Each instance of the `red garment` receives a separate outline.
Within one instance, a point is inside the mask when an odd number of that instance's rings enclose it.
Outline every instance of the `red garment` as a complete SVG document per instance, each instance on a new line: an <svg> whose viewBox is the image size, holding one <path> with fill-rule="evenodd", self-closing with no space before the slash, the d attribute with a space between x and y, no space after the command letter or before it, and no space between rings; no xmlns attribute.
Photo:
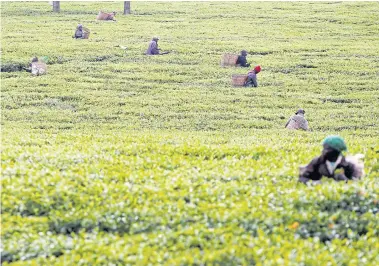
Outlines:
<svg viewBox="0 0 379 266"><path fill-rule="evenodd" d="M255 73L259 73L261 71L261 67L259 65L254 68Z"/></svg>

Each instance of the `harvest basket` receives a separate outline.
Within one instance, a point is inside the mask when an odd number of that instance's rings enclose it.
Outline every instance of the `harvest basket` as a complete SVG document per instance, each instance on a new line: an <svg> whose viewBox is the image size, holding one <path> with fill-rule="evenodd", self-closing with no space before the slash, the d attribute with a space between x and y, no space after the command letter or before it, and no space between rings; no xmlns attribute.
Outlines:
<svg viewBox="0 0 379 266"><path fill-rule="evenodd" d="M98 20L113 20L114 16L114 13L108 13L100 11L96 18Z"/></svg>
<svg viewBox="0 0 379 266"><path fill-rule="evenodd" d="M90 34L90 30L88 28L84 27L82 28L83 30L83 39L88 39Z"/></svg>
<svg viewBox="0 0 379 266"><path fill-rule="evenodd" d="M247 75L235 74L233 75L232 76L232 82L233 86L244 86L244 85L246 81L248 76Z"/></svg>
<svg viewBox="0 0 379 266"><path fill-rule="evenodd" d="M238 55L232 54L224 54L221 59L221 65L222 67L227 66L236 66L237 58L238 60Z"/></svg>

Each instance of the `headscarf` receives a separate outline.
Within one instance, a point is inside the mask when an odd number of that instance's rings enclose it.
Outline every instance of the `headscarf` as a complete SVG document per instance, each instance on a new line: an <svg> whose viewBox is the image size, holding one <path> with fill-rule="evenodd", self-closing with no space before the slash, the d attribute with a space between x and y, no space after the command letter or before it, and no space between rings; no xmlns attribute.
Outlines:
<svg viewBox="0 0 379 266"><path fill-rule="evenodd" d="M333 135L326 137L323 141L323 143L322 143L324 147L327 146L339 152L346 151L347 149L347 147L344 140L339 136Z"/></svg>
<svg viewBox="0 0 379 266"><path fill-rule="evenodd" d="M296 113L295 112L296 115L300 113L305 114L305 111L302 109L298 109Z"/></svg>
<svg viewBox="0 0 379 266"><path fill-rule="evenodd" d="M261 71L261 67L259 65L254 68L255 73L259 73Z"/></svg>

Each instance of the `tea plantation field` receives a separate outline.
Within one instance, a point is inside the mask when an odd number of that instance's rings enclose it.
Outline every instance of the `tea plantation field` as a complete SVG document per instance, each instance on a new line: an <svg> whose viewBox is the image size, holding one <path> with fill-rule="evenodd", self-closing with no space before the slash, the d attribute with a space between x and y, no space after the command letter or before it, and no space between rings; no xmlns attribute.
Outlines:
<svg viewBox="0 0 379 266"><path fill-rule="evenodd" d="M53 13L50 5L46 2L1 2L1 258L4 265L379 265L378 179L379 175L379 2L132 2L132 15L122 16L123 2L61 2L61 13ZM338 134L345 138L350 154L364 153L366 175L362 180L345 184L323 179L323 184L309 187L298 183L298 167L307 163L321 152L321 141L329 134ZM243 49L249 51L248 61L263 68L258 77L259 88L231 87L231 75L248 73L246 68L220 68L220 59L223 53L237 53ZM284 129L285 122L299 108L304 108L311 132L288 131ZM48 75L35 77L21 70L33 56L48 56ZM152 57L143 55L152 36L159 36L161 49L171 51L168 55ZM71 37L79 22L92 31L88 40L76 40ZM116 22L94 20L99 10L117 11Z"/></svg>

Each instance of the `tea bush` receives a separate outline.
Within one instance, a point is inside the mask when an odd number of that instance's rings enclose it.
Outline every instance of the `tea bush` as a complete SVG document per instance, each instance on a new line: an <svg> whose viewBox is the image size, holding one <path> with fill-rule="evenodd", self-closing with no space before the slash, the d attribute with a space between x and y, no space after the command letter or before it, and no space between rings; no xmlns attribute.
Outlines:
<svg viewBox="0 0 379 266"><path fill-rule="evenodd" d="M1 4L2 50L1 85L2 96L1 201L1 258L3 265L360 265L378 265L378 195L379 157L378 128L379 48L377 2L132 2L132 15L116 15L117 22L95 21L98 11L121 11L123 2L61 2L61 13L53 13L47 2L5 2ZM362 180L345 184L324 179L322 185L306 186L298 183L298 169L320 153L322 139L329 134L338 134L345 138L350 154L365 154L365 176ZM246 73L248 69L219 67L222 53L238 53L242 48L249 52L248 61L262 66L258 88L231 87L231 75ZM284 126L288 118L300 107L306 110L311 132L286 131ZM33 56L48 56L48 75L35 77L21 70ZM168 55L153 57L143 56L151 37L161 36L159 43L162 49L172 51ZM78 22L92 30L88 40L74 40L72 36Z"/></svg>

